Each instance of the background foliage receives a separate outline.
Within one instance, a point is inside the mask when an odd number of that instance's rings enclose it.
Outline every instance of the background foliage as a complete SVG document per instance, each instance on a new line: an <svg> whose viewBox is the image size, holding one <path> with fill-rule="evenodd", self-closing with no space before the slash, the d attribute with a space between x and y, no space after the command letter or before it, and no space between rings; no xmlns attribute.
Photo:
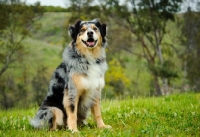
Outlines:
<svg viewBox="0 0 200 137"><path fill-rule="evenodd" d="M157 1L149 0L126 0L124 3L117 0L100 0L95 2L92 0L75 0L67 1L69 7L64 8L48 6L40 6L39 1L33 5L29 5L19 0L0 0L0 69L0 106L5 109L17 106L27 107L33 104L40 105L47 91L49 81L53 72L61 61L63 50L71 40L67 31L69 24L73 24L77 19L88 20L95 18L99 18L101 22L105 22L108 26L108 34L107 38L108 44L107 51L107 60L109 68L106 74L106 85L102 93L102 98L124 98L136 96L160 96L174 93L191 92L196 92L200 91L200 73L199 68L200 50L199 37L200 33L199 28L200 17L198 4L192 4L193 8L183 4L186 0L161 0ZM181 6L185 6L186 12L180 12Z"/></svg>

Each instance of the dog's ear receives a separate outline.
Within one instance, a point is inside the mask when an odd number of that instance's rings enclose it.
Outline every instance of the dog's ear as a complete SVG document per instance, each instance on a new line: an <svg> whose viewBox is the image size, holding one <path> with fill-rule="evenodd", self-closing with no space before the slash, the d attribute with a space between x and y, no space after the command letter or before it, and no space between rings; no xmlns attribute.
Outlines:
<svg viewBox="0 0 200 137"><path fill-rule="evenodd" d="M93 19L92 22L96 22L95 23L97 26L97 28L98 26L101 32L102 37L105 37L106 35L107 29L107 25L103 23L101 24L99 21L99 19Z"/></svg>
<svg viewBox="0 0 200 137"><path fill-rule="evenodd" d="M71 36L74 41L76 41L77 36L79 32L79 28L80 26L81 20L80 20L76 21L77 22L73 25L70 25L68 29L68 32L70 36Z"/></svg>
<svg viewBox="0 0 200 137"><path fill-rule="evenodd" d="M99 22L100 26L100 31L102 38L103 42L105 43L106 42L106 38L105 38L107 31L107 25L103 23L102 24L100 23Z"/></svg>
<svg viewBox="0 0 200 137"><path fill-rule="evenodd" d="M102 36L105 37L107 32L107 25L103 23L102 25L101 23L102 32Z"/></svg>
<svg viewBox="0 0 200 137"><path fill-rule="evenodd" d="M68 28L68 33L74 40L74 26L70 25Z"/></svg>

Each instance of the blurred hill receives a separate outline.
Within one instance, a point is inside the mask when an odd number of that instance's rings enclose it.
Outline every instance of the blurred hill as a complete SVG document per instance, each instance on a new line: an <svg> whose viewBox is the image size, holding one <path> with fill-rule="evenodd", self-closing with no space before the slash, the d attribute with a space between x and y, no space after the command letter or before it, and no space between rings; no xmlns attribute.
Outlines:
<svg viewBox="0 0 200 137"><path fill-rule="evenodd" d="M63 13L59 12L60 13L49 12L45 12L42 18L36 21L40 25L38 29L31 32L31 37L27 39L24 41L28 48L30 48L31 52L32 55L33 53L33 56L28 56L31 58L34 56L33 60L37 60L49 68L49 70L51 70L53 71L59 64L61 62L63 46L62 48L63 43L64 23L68 15L67 13Z"/></svg>
<svg viewBox="0 0 200 137"><path fill-rule="evenodd" d="M1 90L0 102L2 106L7 107L20 106L25 107L29 105L32 101L36 102L40 104L47 92L49 81L51 77L53 72L57 67L60 63L62 59L63 43L63 27L64 21L68 15L65 13L52 13L54 12L48 13L44 13L43 17L36 21L38 29L30 32L31 37L29 37L22 41L22 45L24 46L23 58L18 62L14 62L4 74L1 78L0 83L0 89L4 89L6 86L6 90ZM22 101L21 98L25 98Z"/></svg>
<svg viewBox="0 0 200 137"><path fill-rule="evenodd" d="M64 24L67 19L68 19L70 14L67 12L45 12L42 18L36 22L39 23L41 25L39 29L32 32L32 38L37 39L37 40L45 42L50 44L56 46L62 45L63 43Z"/></svg>

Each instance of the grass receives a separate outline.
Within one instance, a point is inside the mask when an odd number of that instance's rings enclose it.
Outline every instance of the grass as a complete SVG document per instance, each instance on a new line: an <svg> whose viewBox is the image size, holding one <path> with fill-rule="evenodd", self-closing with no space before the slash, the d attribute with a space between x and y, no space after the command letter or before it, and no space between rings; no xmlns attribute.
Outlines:
<svg viewBox="0 0 200 137"><path fill-rule="evenodd" d="M81 127L79 127L80 133L73 134L69 131L64 129L55 131L40 130L36 130L32 128L29 124L29 120L33 117L37 110L37 107L31 107L28 109L12 109L7 111L3 110L0 111L0 137L13 137L36 137L67 136L83 136L92 137L96 136L117 137L123 136L127 137L132 136L193 136L200 136L200 94L178 94L165 97L161 97L157 98L156 97L148 98L132 98L124 100L102 100L102 109L103 117L105 122L113 127L112 129L97 129L94 121L92 117L88 117L88 125Z"/></svg>

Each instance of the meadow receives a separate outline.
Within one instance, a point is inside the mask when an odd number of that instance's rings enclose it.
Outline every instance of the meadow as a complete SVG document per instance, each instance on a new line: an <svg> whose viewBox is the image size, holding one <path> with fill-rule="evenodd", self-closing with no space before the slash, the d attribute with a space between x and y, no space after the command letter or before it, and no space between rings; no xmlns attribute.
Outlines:
<svg viewBox="0 0 200 137"><path fill-rule="evenodd" d="M32 106L27 109L15 108L8 110L0 110L0 137L50 137L79 136L96 137L94 136L105 137L119 137L142 136L172 136L176 137L193 136L200 136L200 94L184 93L186 94L177 94L164 97L158 97L144 98L140 97L130 98L123 100L118 99L112 100L102 100L102 112L105 123L106 123L112 126L112 129L100 129L96 128L96 125L91 115L88 119L88 124L83 126L79 127L79 133L72 134L71 132L65 129L58 130L54 131L42 130L38 130L34 129L30 126L29 121L34 115L39 107L35 106Z"/></svg>

